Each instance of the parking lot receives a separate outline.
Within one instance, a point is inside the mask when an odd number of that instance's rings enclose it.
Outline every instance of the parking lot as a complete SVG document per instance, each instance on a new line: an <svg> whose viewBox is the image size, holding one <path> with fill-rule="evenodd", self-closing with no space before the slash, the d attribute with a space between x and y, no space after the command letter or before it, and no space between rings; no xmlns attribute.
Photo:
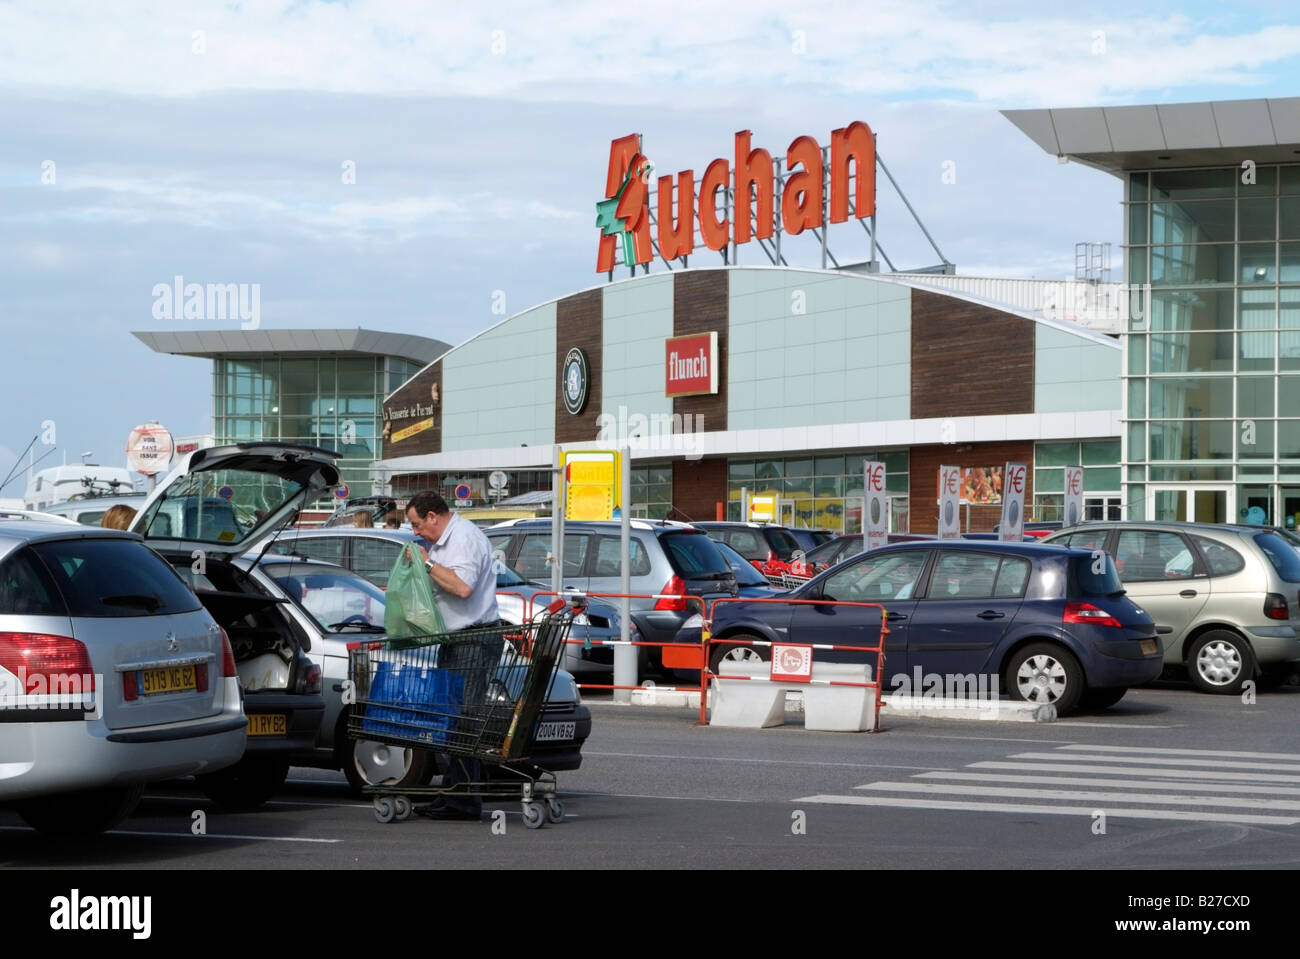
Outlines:
<svg viewBox="0 0 1300 959"><path fill-rule="evenodd" d="M656 868L1158 868L1162 869L1283 868L1300 862L1300 755L1294 740L1300 688L1287 687L1248 704L1235 697L1207 697L1179 684L1162 684L1134 691L1117 707L1044 724L888 718L880 735L806 732L793 712L784 727L756 731L697 727L692 710L620 706L589 696L595 720L581 770L559 776L566 821L537 830L523 828L518 803L490 804L481 823L376 822L370 803L350 797L342 774L294 768L284 790L260 811L222 812L185 780L150 787L136 815L99 838L60 843L32 833L11 812L0 813L0 866L66 869L394 869L651 867Z"/></svg>

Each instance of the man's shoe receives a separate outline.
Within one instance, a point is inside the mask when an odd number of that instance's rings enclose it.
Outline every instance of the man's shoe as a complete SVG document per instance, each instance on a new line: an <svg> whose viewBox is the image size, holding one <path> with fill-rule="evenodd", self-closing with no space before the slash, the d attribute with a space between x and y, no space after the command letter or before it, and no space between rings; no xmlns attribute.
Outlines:
<svg viewBox="0 0 1300 959"><path fill-rule="evenodd" d="M481 812L467 810L449 806L444 803L428 803L414 806L411 811L417 815L434 820L451 821L481 821Z"/></svg>

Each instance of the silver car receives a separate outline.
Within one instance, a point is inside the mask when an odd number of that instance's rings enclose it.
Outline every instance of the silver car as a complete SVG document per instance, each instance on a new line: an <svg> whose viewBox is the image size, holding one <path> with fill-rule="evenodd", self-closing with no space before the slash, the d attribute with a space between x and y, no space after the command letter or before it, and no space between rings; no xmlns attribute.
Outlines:
<svg viewBox="0 0 1300 959"><path fill-rule="evenodd" d="M1166 669L1186 670L1193 684L1204 692L1238 693L1248 679L1263 687L1282 684L1300 669L1300 556L1287 540L1271 529L1248 526L1166 522L1095 523L1069 528L1046 538L1045 542L1110 552L1129 596L1151 615L1164 638Z"/></svg>
<svg viewBox="0 0 1300 959"><path fill-rule="evenodd" d="M131 533L25 520L0 522L0 801L11 802L30 825L49 834L78 835L109 829L133 810L146 783L176 776L210 773L236 763L244 752L247 726L232 647L222 630L168 564Z"/></svg>

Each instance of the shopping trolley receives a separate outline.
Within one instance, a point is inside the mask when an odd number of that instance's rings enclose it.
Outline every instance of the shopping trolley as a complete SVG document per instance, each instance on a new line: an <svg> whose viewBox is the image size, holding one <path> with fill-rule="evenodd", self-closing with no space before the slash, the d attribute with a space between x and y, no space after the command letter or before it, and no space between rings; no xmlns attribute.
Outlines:
<svg viewBox="0 0 1300 959"><path fill-rule="evenodd" d="M495 773L491 781L457 783L451 786L367 786L363 792L374 797L375 818L384 823L410 818L413 798L462 795L521 800L524 823L531 828L562 821L564 812L553 774L528 760L536 726L567 640L574 612L564 600L557 600L526 623L379 641L349 642L349 673L355 695L348 719L349 737L448 754L451 758L475 759Z"/></svg>

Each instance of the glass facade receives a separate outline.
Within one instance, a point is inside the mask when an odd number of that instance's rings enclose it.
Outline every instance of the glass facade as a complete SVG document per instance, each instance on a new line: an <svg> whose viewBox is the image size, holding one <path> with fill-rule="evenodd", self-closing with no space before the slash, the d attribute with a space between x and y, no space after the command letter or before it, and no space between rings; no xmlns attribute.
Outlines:
<svg viewBox="0 0 1300 959"><path fill-rule="evenodd" d="M351 497L371 495L370 464L381 457L382 399L417 372L422 365L400 357L285 354L271 357L218 357L214 363L214 435L217 444L269 440L313 445L341 452L340 468Z"/></svg>
<svg viewBox="0 0 1300 959"><path fill-rule="evenodd" d="M1132 287L1126 349L1124 460L1124 497L1128 518L1269 522L1295 526L1300 513L1300 399L1300 166L1260 166L1129 173L1126 185L1126 274Z"/></svg>
<svg viewBox="0 0 1300 959"><path fill-rule="evenodd" d="M865 459L885 462L887 496L890 514L889 531L909 532L908 493L909 452L905 450L854 454L808 455L795 458L778 458L729 461L727 520L742 520L742 488L752 495L779 496L780 512L778 522L789 527L825 529L847 533L858 533L862 530L863 482L862 464Z"/></svg>
<svg viewBox="0 0 1300 959"><path fill-rule="evenodd" d="M1097 441L1041 442L1035 444L1032 520L1055 521L1064 519L1065 466L1082 466L1084 470L1084 517L1088 520L1121 519L1122 486L1120 461L1121 443L1117 440L1095 440Z"/></svg>

